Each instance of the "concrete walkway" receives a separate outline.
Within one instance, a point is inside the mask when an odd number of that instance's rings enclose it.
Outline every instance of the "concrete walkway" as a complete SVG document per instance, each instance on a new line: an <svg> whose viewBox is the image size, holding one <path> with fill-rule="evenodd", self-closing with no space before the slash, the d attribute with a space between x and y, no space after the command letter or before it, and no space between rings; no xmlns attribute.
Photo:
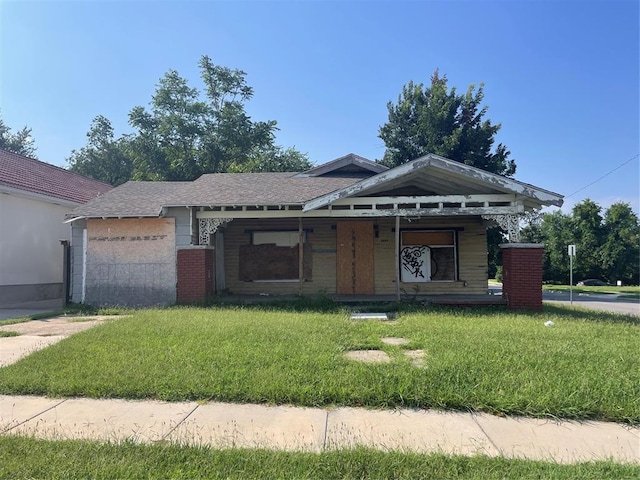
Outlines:
<svg viewBox="0 0 640 480"><path fill-rule="evenodd" d="M17 332L20 336L6 337L0 337L0 367L8 365L15 362L29 354L53 344L71 335L92 327L112 317L104 316L93 316L86 320L80 317L58 317L0 326L0 331Z"/></svg>
<svg viewBox="0 0 640 480"><path fill-rule="evenodd" d="M116 442L126 440L145 443L164 442L194 445L206 445L218 448L242 447L315 452L353 447L359 445L385 450L397 450L423 453L440 452L449 454L501 456L567 463L607 459L628 463L640 463L640 430L605 422L559 422L526 418L502 418L491 415L420 410L370 410L359 408L339 408L331 409L216 403L102 400L80 398L60 399L23 396L0 396L0 434L34 435L39 438L56 439L85 439Z"/></svg>
<svg viewBox="0 0 640 480"><path fill-rule="evenodd" d="M88 439L102 441L170 442L219 448L240 447L319 452L327 450L364 446L385 450L397 450L423 453L438 452L450 454L499 456L569 463L605 459L640 464L640 429L607 422L563 422L526 418L506 418L483 414L404 409L390 410L372 410L360 408L303 408L286 406L185 402L134 401L78 398L61 399L27 396L0 396L0 435L33 435L39 438L56 439ZM105 320L98 319L87 322L70 321L67 317L3 326L3 330L21 331L22 336L0 338L0 366L8 365L34 350L44 347Z"/></svg>

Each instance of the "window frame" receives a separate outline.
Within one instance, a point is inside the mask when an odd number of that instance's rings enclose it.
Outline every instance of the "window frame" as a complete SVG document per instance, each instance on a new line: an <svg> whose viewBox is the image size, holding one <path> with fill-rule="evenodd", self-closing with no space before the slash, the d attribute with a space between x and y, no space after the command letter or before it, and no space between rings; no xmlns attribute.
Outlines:
<svg viewBox="0 0 640 480"><path fill-rule="evenodd" d="M414 284L437 283L453 283L459 280L459 229L453 228L410 228L400 230L400 239L398 247L398 254L400 258L399 266L400 270L399 274L401 283ZM432 253L432 249L453 248L453 279L432 280L431 264L429 267L429 278L424 280L418 280L406 281L402 280L402 273L403 269L401 253L404 247L403 239L405 233L442 233L445 232L451 232L453 239L452 244L426 244L422 245L408 244L405 246L426 246L429 250L429 260L431 263Z"/></svg>

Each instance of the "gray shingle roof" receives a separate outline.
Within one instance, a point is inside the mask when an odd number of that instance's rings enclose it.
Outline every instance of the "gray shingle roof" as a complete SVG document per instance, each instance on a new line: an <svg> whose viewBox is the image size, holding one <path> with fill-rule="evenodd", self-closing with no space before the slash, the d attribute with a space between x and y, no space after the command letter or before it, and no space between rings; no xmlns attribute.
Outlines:
<svg viewBox="0 0 640 480"><path fill-rule="evenodd" d="M362 178L338 177L296 177L297 171L286 173L230 173L206 174L192 182L128 182L106 193L85 205L74 210L69 217L119 217L158 216L163 206L190 206L269 205L302 204L309 200L355 183Z"/></svg>
<svg viewBox="0 0 640 480"><path fill-rule="evenodd" d="M180 195L182 189L189 186L192 182L141 182L129 181L92 200L86 204L75 209L68 217L120 217L157 216L161 213L162 207Z"/></svg>

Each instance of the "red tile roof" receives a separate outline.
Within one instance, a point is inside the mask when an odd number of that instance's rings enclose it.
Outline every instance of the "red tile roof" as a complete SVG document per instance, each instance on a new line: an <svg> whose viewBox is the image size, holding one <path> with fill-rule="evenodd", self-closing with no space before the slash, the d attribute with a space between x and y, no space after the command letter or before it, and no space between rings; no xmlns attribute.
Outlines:
<svg viewBox="0 0 640 480"><path fill-rule="evenodd" d="M5 150L0 149L0 186L6 186L16 189L82 204L112 189L111 185L67 170L63 168L49 164Z"/></svg>

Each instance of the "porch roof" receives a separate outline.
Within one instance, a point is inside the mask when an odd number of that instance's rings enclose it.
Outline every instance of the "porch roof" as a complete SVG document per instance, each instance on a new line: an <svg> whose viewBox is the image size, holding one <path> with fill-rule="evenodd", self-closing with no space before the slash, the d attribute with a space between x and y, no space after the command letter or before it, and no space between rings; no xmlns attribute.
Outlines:
<svg viewBox="0 0 640 480"><path fill-rule="evenodd" d="M514 194L529 209L552 205L561 206L564 198L556 193L506 177L488 172L465 164L432 154L428 154L410 162L380 173L338 190L313 199L305 204L303 211L308 212L331 204L344 198L361 197L374 197L382 194L391 195L393 191L400 192L410 187L419 188L426 195L438 196L445 195L474 195L507 193Z"/></svg>

